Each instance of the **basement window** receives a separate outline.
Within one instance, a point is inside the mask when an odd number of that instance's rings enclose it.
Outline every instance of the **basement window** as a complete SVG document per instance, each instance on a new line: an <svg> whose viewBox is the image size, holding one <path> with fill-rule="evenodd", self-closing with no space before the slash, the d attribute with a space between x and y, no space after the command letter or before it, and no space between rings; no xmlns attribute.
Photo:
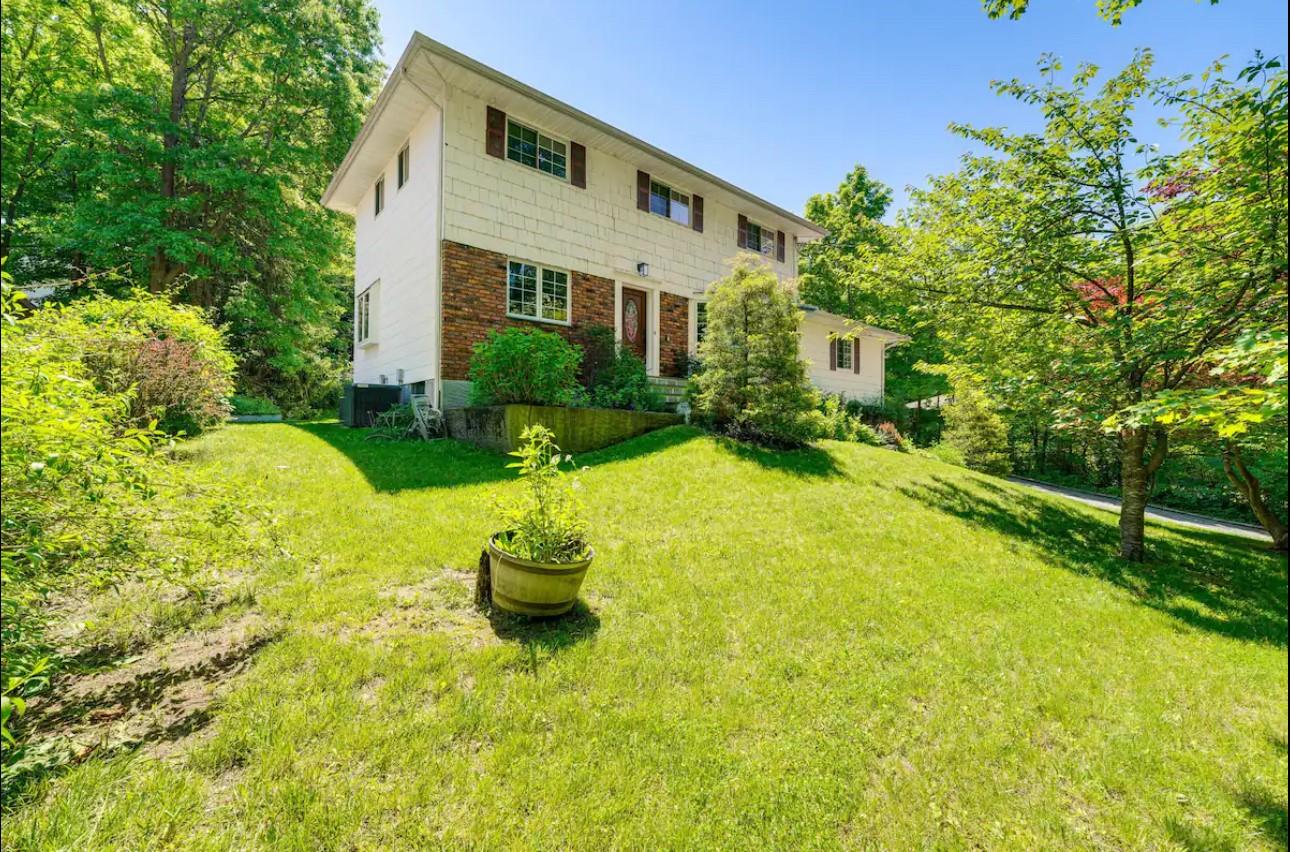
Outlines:
<svg viewBox="0 0 1290 852"><path fill-rule="evenodd" d="M521 261L508 261L507 314L512 317L565 324L569 323L570 309L568 275L565 271L543 267Z"/></svg>
<svg viewBox="0 0 1290 852"><path fill-rule="evenodd" d="M507 125L507 157L511 160L533 168L561 179L565 179L567 172L567 147L565 143L551 138L531 128L509 119Z"/></svg>

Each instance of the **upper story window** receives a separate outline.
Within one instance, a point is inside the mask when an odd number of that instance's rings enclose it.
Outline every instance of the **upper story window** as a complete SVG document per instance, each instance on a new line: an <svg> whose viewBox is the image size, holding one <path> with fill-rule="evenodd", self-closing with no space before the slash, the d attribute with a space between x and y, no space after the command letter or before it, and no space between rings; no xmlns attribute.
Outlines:
<svg viewBox="0 0 1290 852"><path fill-rule="evenodd" d="M507 312L510 316L549 322L568 323L570 319L569 285L567 272L513 260L508 262Z"/></svg>
<svg viewBox="0 0 1290 852"><path fill-rule="evenodd" d="M410 147L406 145L398 152L397 163L397 187L401 189L406 183L410 176Z"/></svg>
<svg viewBox="0 0 1290 852"><path fill-rule="evenodd" d="M749 221L747 233L747 248L766 256L773 256L776 251L776 231Z"/></svg>
<svg viewBox="0 0 1290 852"><path fill-rule="evenodd" d="M689 227L691 206L690 197L656 180L650 180L650 212L654 213Z"/></svg>
<svg viewBox="0 0 1290 852"><path fill-rule="evenodd" d="M849 370L853 369L854 359L854 350L858 344L854 339L840 338L836 340L835 348L836 355L835 364L835 368L841 370Z"/></svg>
<svg viewBox="0 0 1290 852"><path fill-rule="evenodd" d="M356 296L355 302L354 321L355 339L357 344L362 345L373 341L375 337L374 305L377 284L373 284Z"/></svg>
<svg viewBox="0 0 1290 852"><path fill-rule="evenodd" d="M379 215L385 207L385 189L384 178L382 177L377 180L374 189L374 215Z"/></svg>
<svg viewBox="0 0 1290 852"><path fill-rule="evenodd" d="M565 143L551 138L519 123L509 118L507 124L507 158L564 180L567 174L567 147Z"/></svg>

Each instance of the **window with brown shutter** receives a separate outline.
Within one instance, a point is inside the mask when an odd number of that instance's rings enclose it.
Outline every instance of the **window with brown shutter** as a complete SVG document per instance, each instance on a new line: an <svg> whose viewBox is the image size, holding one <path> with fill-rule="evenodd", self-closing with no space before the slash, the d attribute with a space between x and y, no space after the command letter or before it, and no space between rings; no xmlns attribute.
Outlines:
<svg viewBox="0 0 1290 852"><path fill-rule="evenodd" d="M697 195L692 195L692 228L697 232L703 233L703 221L704 201L702 197Z"/></svg>
<svg viewBox="0 0 1290 852"><path fill-rule="evenodd" d="M786 234L782 231L776 231L776 257L778 262L784 262L786 255Z"/></svg>
<svg viewBox="0 0 1290 852"><path fill-rule="evenodd" d="M584 146L571 140L569 144L570 158L570 184L579 188L586 188L586 150Z"/></svg>
<svg viewBox="0 0 1290 852"><path fill-rule="evenodd" d="M829 370L837 370L837 356L838 342L836 338L830 336L829 343Z"/></svg>
<svg viewBox="0 0 1290 852"><path fill-rule="evenodd" d="M648 173L638 170L637 175L637 208L642 211L649 212L650 208L650 177Z"/></svg>
<svg viewBox="0 0 1290 852"><path fill-rule="evenodd" d="M488 105L486 117L486 153L497 158L504 158L505 154L506 116L504 112Z"/></svg>
<svg viewBox="0 0 1290 852"><path fill-rule="evenodd" d="M748 218L742 214L739 214L737 220L737 246L740 248L746 248L748 243Z"/></svg>
<svg viewBox="0 0 1290 852"><path fill-rule="evenodd" d="M858 338L853 338L852 342L853 362L853 373L860 374L860 343Z"/></svg>

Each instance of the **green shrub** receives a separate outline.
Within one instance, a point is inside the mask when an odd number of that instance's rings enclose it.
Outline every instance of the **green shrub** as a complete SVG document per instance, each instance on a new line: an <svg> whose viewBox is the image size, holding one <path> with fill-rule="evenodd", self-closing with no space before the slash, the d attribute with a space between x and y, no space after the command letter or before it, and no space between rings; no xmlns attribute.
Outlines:
<svg viewBox="0 0 1290 852"><path fill-rule="evenodd" d="M663 396L650 384L645 364L633 351L622 346L616 341L613 329L606 326L594 325L581 330L579 340L583 352L580 379L586 391L585 404L596 407L650 411L664 410Z"/></svg>
<svg viewBox="0 0 1290 852"><path fill-rule="evenodd" d="M93 370L113 361L104 350L110 339L153 351L155 341L178 341L188 356L219 337L177 324L187 336L159 337L147 320L167 315L154 299L126 300L118 306L76 304L67 308L43 307L26 314L5 275L0 343L4 352L4 369L0 373L0 483L4 501L0 524L0 677L4 687L4 791L22 759L20 719L23 702L51 690L62 659L47 639L51 598L63 592L102 589L127 579L139 581L186 575L210 564L231 564L228 550L249 547L258 521L239 496L214 483L199 482L167 452L170 443L162 433L139 425L138 386L117 376L104 377Z"/></svg>
<svg viewBox="0 0 1290 852"><path fill-rule="evenodd" d="M967 467L962 453L956 446L942 441L934 444L922 451L929 457L938 461L960 467Z"/></svg>
<svg viewBox="0 0 1290 852"><path fill-rule="evenodd" d="M270 400L259 397L235 394L228 400L234 415L279 415L283 412L277 405Z"/></svg>
<svg viewBox="0 0 1290 852"><path fill-rule="evenodd" d="M826 434L818 393L807 383L806 366L799 355L801 314L790 291L781 284L773 272L763 264L747 258L739 258L730 275L711 286L707 306L707 330L699 351L704 369L694 377L693 403L697 417L720 432L770 446L798 447Z"/></svg>
<svg viewBox="0 0 1290 852"><path fill-rule="evenodd" d="M501 331L490 331L485 341L475 344L468 374L472 382L471 401L476 404L502 404L517 403L541 405L566 405L575 399L578 386L578 373L582 352L559 335L532 329L512 328Z"/></svg>
<svg viewBox="0 0 1290 852"><path fill-rule="evenodd" d="M971 469L999 476L1011 474L1012 464L1008 441L1008 430L1003 420L994 410L989 399L977 389L955 387L954 401L942 409L945 425L943 442L957 449L961 454L965 465Z"/></svg>
<svg viewBox="0 0 1290 852"><path fill-rule="evenodd" d="M586 539L586 525L582 517L582 509L574 492L576 481L571 482L560 468L562 463L572 463L572 457L561 454L550 429L540 424L533 424L521 433L522 446L509 454L520 460L507 466L516 469L527 487L521 496L504 509L506 529L498 535L497 545L512 556L544 563L570 563L586 558L589 549Z"/></svg>
<svg viewBox="0 0 1290 852"><path fill-rule="evenodd" d="M155 421L158 429L169 434L195 434L222 422L228 412L226 400L232 393L235 362L221 334L198 308L173 304L164 296L136 291L127 298L99 296L39 309L25 320L33 334L44 336L52 354L85 366L85 376L106 394L127 399L127 421L139 429Z"/></svg>
<svg viewBox="0 0 1290 852"><path fill-rule="evenodd" d="M846 400L842 394L832 394L824 396L820 410L824 420L825 435L836 440L849 441L880 447L884 442L882 437L875 429L861 420L862 406L857 400Z"/></svg>
<svg viewBox="0 0 1290 852"><path fill-rule="evenodd" d="M882 445L904 452L908 451L908 443L897 427L893 422L888 421L878 424L876 432Z"/></svg>

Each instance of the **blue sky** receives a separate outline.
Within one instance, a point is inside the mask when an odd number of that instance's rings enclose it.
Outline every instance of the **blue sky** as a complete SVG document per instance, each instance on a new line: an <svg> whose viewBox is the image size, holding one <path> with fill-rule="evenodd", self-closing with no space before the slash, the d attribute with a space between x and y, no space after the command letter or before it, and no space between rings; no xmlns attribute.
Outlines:
<svg viewBox="0 0 1290 852"><path fill-rule="evenodd" d="M1022 21L989 21L976 0L887 0L883 2L638 2L496 2L492 0L378 0L387 61L395 60L415 29L797 213L813 193L832 190L856 162L896 190L896 207L905 201L904 186L923 184L927 175L952 171L967 143L945 130L949 121L1027 128L1034 126L1034 113L990 92L989 81L1019 76L1034 79L1035 62L1043 52L1056 53L1070 67L1083 60L1114 70L1129 61L1136 47L1152 47L1161 74L1196 72L1224 53L1243 61L1256 50L1286 56L1287 12L1285 0L1223 0L1216 6L1194 0L1146 0L1114 29L1095 15L1095 0L1036 0ZM1139 137L1171 144L1166 132L1145 121Z"/></svg>

